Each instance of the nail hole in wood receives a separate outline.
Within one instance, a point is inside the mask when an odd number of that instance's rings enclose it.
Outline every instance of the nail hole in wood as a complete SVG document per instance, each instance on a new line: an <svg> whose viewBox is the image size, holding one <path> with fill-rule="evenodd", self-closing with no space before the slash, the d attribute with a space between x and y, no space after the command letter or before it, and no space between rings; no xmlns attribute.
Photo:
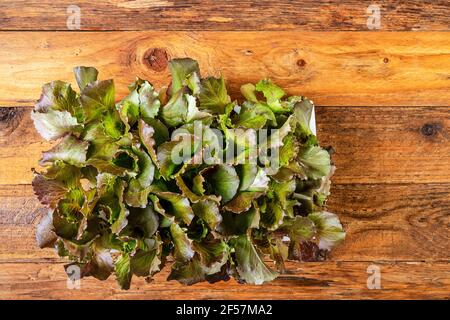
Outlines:
<svg viewBox="0 0 450 320"><path fill-rule="evenodd" d="M297 65L300 67L304 67L306 65L306 61L304 59L300 59L297 61Z"/></svg>

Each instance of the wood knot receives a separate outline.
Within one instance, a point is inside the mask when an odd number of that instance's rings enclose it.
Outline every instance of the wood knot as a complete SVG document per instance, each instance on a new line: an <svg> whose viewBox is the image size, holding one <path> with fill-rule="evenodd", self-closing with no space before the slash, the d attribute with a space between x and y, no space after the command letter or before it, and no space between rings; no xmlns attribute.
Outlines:
<svg viewBox="0 0 450 320"><path fill-rule="evenodd" d="M441 127L440 126L438 123L428 123L424 125L423 125L421 129L422 136L423 135L429 137L436 135L439 131Z"/></svg>
<svg viewBox="0 0 450 320"><path fill-rule="evenodd" d="M297 62L297 66L302 67L304 67L306 65L306 61L303 59L299 59Z"/></svg>
<svg viewBox="0 0 450 320"><path fill-rule="evenodd" d="M165 70L168 64L169 57L165 49L159 48L154 48L147 50L143 58L144 64L145 64L151 69L158 72Z"/></svg>
<svg viewBox="0 0 450 320"><path fill-rule="evenodd" d="M383 60L383 61L386 65L389 61L389 60L386 56Z"/></svg>
<svg viewBox="0 0 450 320"><path fill-rule="evenodd" d="M0 136L3 136L9 134L15 130L20 123L23 117L25 108L17 107L0 107Z"/></svg>

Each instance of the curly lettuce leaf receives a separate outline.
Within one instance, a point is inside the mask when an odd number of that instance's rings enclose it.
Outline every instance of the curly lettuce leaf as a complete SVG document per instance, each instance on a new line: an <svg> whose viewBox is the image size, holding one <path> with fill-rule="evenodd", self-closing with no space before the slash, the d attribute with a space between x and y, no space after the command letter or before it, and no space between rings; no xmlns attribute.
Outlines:
<svg viewBox="0 0 450 320"><path fill-rule="evenodd" d="M299 162L304 168L307 176L312 179L319 179L329 174L331 169L331 162L329 153L324 149L318 146L310 146L305 148L300 149L299 153L297 158Z"/></svg>
<svg viewBox="0 0 450 320"><path fill-rule="evenodd" d="M195 215L205 221L211 230L216 230L217 226L222 222L222 218L218 204L214 201L208 200L200 200L197 202L192 204L192 208Z"/></svg>
<svg viewBox="0 0 450 320"><path fill-rule="evenodd" d="M178 219L189 225L194 217L193 210L188 199L185 197L179 194L167 191L154 191L153 193L159 198L160 204L166 213L169 213ZM165 203L160 203L163 201Z"/></svg>
<svg viewBox="0 0 450 320"><path fill-rule="evenodd" d="M87 86L87 85L96 81L97 81L98 74L98 70L97 69L93 67L78 66L73 69L76 80L76 81L81 91L82 90Z"/></svg>
<svg viewBox="0 0 450 320"><path fill-rule="evenodd" d="M208 112L214 114L222 114L225 112L225 108L231 101L230 97L228 96L224 78L222 77L220 78L208 77L201 80L201 88L199 96L200 105L200 109Z"/></svg>
<svg viewBox="0 0 450 320"><path fill-rule="evenodd" d="M44 152L39 164L44 166L52 163L56 161L61 161L71 165L84 166L86 161L86 155L88 147L88 142L80 140L72 135L68 135L63 138L58 144L48 151Z"/></svg>
<svg viewBox="0 0 450 320"><path fill-rule="evenodd" d="M309 214L308 218L313 221L317 229L317 235L319 239L319 248L325 250L329 250L339 243L345 239L345 233L341 224L338 218L335 214L326 211L322 211Z"/></svg>
<svg viewBox="0 0 450 320"><path fill-rule="evenodd" d="M282 105L280 100L285 94L284 90L275 84L269 79L265 79L258 82L255 87L255 90L262 93L266 99L266 102L273 112L287 111Z"/></svg>
<svg viewBox="0 0 450 320"><path fill-rule="evenodd" d="M114 270L116 277L117 281L122 289L129 289L130 287L132 277L131 266L131 260L129 255L128 254L124 254L119 257L115 264L115 270Z"/></svg>
<svg viewBox="0 0 450 320"><path fill-rule="evenodd" d="M172 77L172 81L171 85L170 90L171 95L173 95L181 89L187 84L187 80L188 76L194 73L200 75L199 65L195 60L188 58L182 58L180 59L172 59L169 63L169 67Z"/></svg>
<svg viewBox="0 0 450 320"><path fill-rule="evenodd" d="M188 261L192 259L194 255L194 251L192 245L192 240L188 238L187 234L177 223L172 223L170 227L170 232L172 240L174 244L174 257L177 261L184 262Z"/></svg>
<svg viewBox="0 0 450 320"><path fill-rule="evenodd" d="M253 103L246 101L242 106L239 113L232 117L232 122L235 127L241 127L249 129L262 129L266 125L268 121L276 122L275 116L272 110L267 106L263 104L259 103Z"/></svg>
<svg viewBox="0 0 450 320"><path fill-rule="evenodd" d="M239 178L233 166L227 165L218 165L215 169L209 176L207 179L211 186L211 190L213 190L215 194L221 196L223 202L227 202L233 198L237 192L240 183Z"/></svg>
<svg viewBox="0 0 450 320"><path fill-rule="evenodd" d="M271 270L265 265L249 237L245 235L241 235L231 240L231 245L235 252L236 268L240 278L247 283L259 285L265 282L271 281L277 277L277 273Z"/></svg>
<svg viewBox="0 0 450 320"><path fill-rule="evenodd" d="M98 81L98 71L91 67L75 67L74 72L80 92L74 91L68 82L56 81L44 85L42 95L31 114L36 127L45 139L58 140L49 151L44 152L40 164L45 167L43 172L35 172L33 188L39 200L49 209L37 228L36 238L40 246L54 246L60 256L66 257L72 262L65 267L68 274L78 267L82 276L92 276L103 281L114 273L121 288L128 289L133 275L150 278L162 269L170 255L174 260L169 277L187 285L201 281L216 282L234 277L240 282L259 284L273 279L278 275L264 264L263 254L272 260L280 271L284 271L284 262L288 257L302 261L317 261L325 258L329 249L344 239L345 233L336 216L326 211L325 204L330 192L330 178L334 171L330 158L331 150L321 148L315 135L313 102L301 96L289 96L269 79L242 86L241 92L245 100L230 101L223 76L201 78L198 64L194 59L174 59L168 64L172 75L172 83L158 91L148 81L138 78L130 85L128 95L116 103L113 80Z"/></svg>
<svg viewBox="0 0 450 320"><path fill-rule="evenodd" d="M106 112L115 109L115 91L114 84L113 80L105 80L103 81L97 81L90 83L84 87L81 93L80 98L83 109L86 117L85 122L88 123L92 121L97 120Z"/></svg>

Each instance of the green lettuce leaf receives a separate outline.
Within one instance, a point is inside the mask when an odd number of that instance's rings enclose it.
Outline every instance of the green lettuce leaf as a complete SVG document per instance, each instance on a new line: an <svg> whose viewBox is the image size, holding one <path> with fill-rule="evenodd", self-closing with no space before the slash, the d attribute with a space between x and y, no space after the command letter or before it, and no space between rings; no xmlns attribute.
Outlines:
<svg viewBox="0 0 450 320"><path fill-rule="evenodd" d="M69 135L63 138L58 144L51 149L43 153L42 158L39 163L44 166L52 163L56 161L61 161L71 165L81 166L85 165L86 159L86 155L89 144L85 141L80 140L73 136Z"/></svg>
<svg viewBox="0 0 450 320"><path fill-rule="evenodd" d="M256 103L258 102L258 98L256 96L256 86L250 83L246 83L248 84L245 84L240 87L240 91L241 93L245 98L248 101Z"/></svg>
<svg viewBox="0 0 450 320"><path fill-rule="evenodd" d="M34 122L35 128L44 139L49 140L54 140L59 138L63 136L68 133L76 133L80 131L81 127L78 123L76 118L71 115L68 111L62 111L48 110L46 113L42 112L34 111L31 113L31 117Z"/></svg>
<svg viewBox="0 0 450 320"><path fill-rule="evenodd" d="M174 244L174 257L177 261L184 262L188 261L192 259L194 255L194 251L192 247L192 240L188 238L187 234L178 224L174 223L170 225L170 232L172 240Z"/></svg>
<svg viewBox="0 0 450 320"><path fill-rule="evenodd" d="M117 280L117 281L122 289L129 289L130 287L132 277L131 266L130 257L128 254L124 254L119 257L115 264L115 273Z"/></svg>
<svg viewBox="0 0 450 320"><path fill-rule="evenodd" d="M241 192L229 202L224 206L224 209L231 212L238 213L244 212L248 210L252 205L254 200L260 197L264 193L260 192L251 192L243 191L245 192Z"/></svg>
<svg viewBox="0 0 450 320"><path fill-rule="evenodd" d="M187 80L188 76L189 76L195 72L198 75L200 75L199 65L195 60L188 58L182 58L180 59L172 59L169 63L169 68L172 76L172 80L170 92L172 96L181 89L187 84Z"/></svg>
<svg viewBox="0 0 450 320"><path fill-rule="evenodd" d="M313 118L313 112L314 106L310 100L301 98L302 99L294 104L294 117L296 118L298 127L297 132L302 136L304 140L309 137L314 136L312 128L310 127L311 121L312 116Z"/></svg>
<svg viewBox="0 0 450 320"><path fill-rule="evenodd" d="M283 227L288 229L291 240L302 241L308 241L312 239L317 233L317 229L315 224L313 220L308 217L296 216L295 218L285 223Z"/></svg>
<svg viewBox="0 0 450 320"><path fill-rule="evenodd" d="M105 80L103 81L97 81L90 83L86 86L84 88L80 96L81 104L85 114L87 124L92 121L97 120L105 113L108 111L115 110L115 90L113 80Z"/></svg>
<svg viewBox="0 0 450 320"><path fill-rule="evenodd" d="M148 201L147 199L150 192L150 187L153 181L155 171L155 167L149 155L145 152L136 147L132 148L134 154L136 154L138 158L139 174L128 182L128 187L126 191L125 198L128 205L135 207L146 207Z"/></svg>
<svg viewBox="0 0 450 320"><path fill-rule="evenodd" d="M145 208L130 208L130 212L128 218L127 230L123 232L126 234L131 234L133 237L138 238L148 239L155 235L158 230L159 224L159 217L155 211L153 210L152 206L148 206Z"/></svg>
<svg viewBox="0 0 450 320"><path fill-rule="evenodd" d="M249 129L261 129L265 126L268 121L276 122L275 116L273 112L269 107L262 104L258 103L245 102L242 106L240 112L232 118L232 122L235 127L241 127Z"/></svg>
<svg viewBox="0 0 450 320"><path fill-rule="evenodd" d="M214 274L219 272L224 264L228 261L229 247L223 240L210 237L201 242L194 242L193 246L195 251L199 254L200 261L205 274L209 275Z"/></svg>
<svg viewBox="0 0 450 320"><path fill-rule="evenodd" d="M241 235L246 234L251 229L255 228L259 228L260 220L260 212L255 207L251 207L248 211L238 214L226 211L222 213L222 222L219 226L218 230L220 233L228 236L233 235Z"/></svg>
<svg viewBox="0 0 450 320"><path fill-rule="evenodd" d="M191 285L200 282L205 281L205 273L200 260L198 256L195 256L191 261L187 262L182 262L176 261L172 266L171 272L167 279L168 281L172 280L176 280L181 283L185 285Z"/></svg>
<svg viewBox="0 0 450 320"><path fill-rule="evenodd" d="M158 147L157 154L157 160L159 164L160 172L161 174L166 180L174 178L183 171L183 170L189 163L193 155L196 151L196 147L198 146L195 142L193 136L183 136L179 138L179 139L163 143Z"/></svg>
<svg viewBox="0 0 450 320"><path fill-rule="evenodd" d="M269 230L274 230L278 229L278 227L282 225L284 217L286 216L285 210L281 206L279 202L269 201L260 206L261 224Z"/></svg>
<svg viewBox="0 0 450 320"><path fill-rule="evenodd" d="M116 102L114 80L98 80L98 71L91 67L75 67L74 74L80 92L74 91L68 82L54 81L45 85L31 115L37 130L45 140L56 140L50 150L43 152L38 173L34 168L33 189L46 212L36 228L36 239L39 247L55 247L57 253L69 261L65 268L69 277L77 267L82 277L91 276L104 281L113 273L122 289L129 289L133 275L145 277L147 281L163 269L167 261L172 261L169 279L188 285L203 281L212 283L233 278L242 283L260 284L273 279L278 275L264 264L265 258L274 263L280 272L285 272L284 262L289 258L304 261L319 261L326 258L330 249L345 238L345 233L337 216L326 211L326 201L330 194L331 178L335 169L331 160L332 148L321 148L315 134L314 104L303 96L288 96L284 90L268 79L241 86L242 96L232 101L228 93L224 77L201 77L198 62L189 58L170 60L171 84L158 90L148 81L137 77L128 87L129 93Z"/></svg>
<svg viewBox="0 0 450 320"><path fill-rule="evenodd" d="M139 248L136 252L131 258L130 264L130 268L132 273L138 276L146 277L150 277L159 272L162 262L160 258L162 248L161 247L161 242L156 239L148 239L145 244L145 248Z"/></svg>
<svg viewBox="0 0 450 320"><path fill-rule="evenodd" d="M229 96L228 96L225 84L225 81L223 77L219 78L210 77L202 79L201 84L201 88L199 96L200 105L200 109L215 114L222 114L225 112L225 108L231 101Z"/></svg>
<svg viewBox="0 0 450 320"><path fill-rule="evenodd" d="M78 120L83 121L83 110L78 99L76 92L72 89L70 84L62 81L54 81L44 85L42 89L42 93L40 98L35 105L35 111L45 113L51 110L58 111L67 111L74 117Z"/></svg>
<svg viewBox="0 0 450 320"><path fill-rule="evenodd" d="M182 89L181 89L173 95L167 103L167 104L162 107L161 112L161 117L165 124L169 127L175 127L181 125L186 122L187 118L188 108L188 103L186 99L185 95Z"/></svg>
<svg viewBox="0 0 450 320"><path fill-rule="evenodd" d="M242 235L231 240L231 245L235 251L235 258L237 266L237 270L240 278L247 283L259 285L265 282L270 281L276 278L277 273L271 270L265 265L248 236Z"/></svg>
<svg viewBox="0 0 450 320"><path fill-rule="evenodd" d="M142 115L143 119L151 119L157 116L160 109L161 103L159 99L158 94L150 83L145 80L140 86L138 90L139 96L139 110Z"/></svg>
<svg viewBox="0 0 450 320"><path fill-rule="evenodd" d="M53 247L57 239L57 237L53 230L53 211L49 210L41 219L36 228L36 239L39 247L42 248L49 247Z"/></svg>
<svg viewBox="0 0 450 320"><path fill-rule="evenodd" d="M265 98L268 105L274 112L285 111L282 105L280 99L286 94L280 87L275 84L269 79L265 79L258 82L255 87L256 91L262 92Z"/></svg>
<svg viewBox="0 0 450 320"><path fill-rule="evenodd" d="M154 191L153 193L159 198L161 205L164 209L164 211L171 214L185 223L189 225L194 217L193 210L188 199L185 197L179 194L166 191Z"/></svg>
<svg viewBox="0 0 450 320"><path fill-rule="evenodd" d="M232 199L237 192L240 183L239 178L234 167L227 165L218 165L212 173L208 173L209 177L208 176L207 180L210 184L211 188L215 194L221 196L223 202L227 202Z"/></svg>
<svg viewBox="0 0 450 320"><path fill-rule="evenodd" d="M209 200L200 200L197 202L192 204L192 208L195 215L205 221L211 230L216 230L217 226L222 222L222 217L220 213L218 204L216 202Z"/></svg>
<svg viewBox="0 0 450 320"><path fill-rule="evenodd" d="M96 68L90 67L79 66L74 68L74 74L78 85L81 91L82 90L87 86L87 85L96 81L97 81L98 72Z"/></svg>
<svg viewBox="0 0 450 320"><path fill-rule="evenodd" d="M108 173L102 173L97 176L97 188L100 200L99 200L98 204L110 225L111 233L118 234L124 229L128 222L127 218L129 211L126 207L123 201L125 186L125 182L113 175Z"/></svg>
<svg viewBox="0 0 450 320"><path fill-rule="evenodd" d="M339 243L345 239L345 233L340 222L338 218L335 214L326 211L322 211L309 214L308 218L313 221L317 229L317 235L319 239L319 248L325 250L329 250Z"/></svg>
<svg viewBox="0 0 450 320"><path fill-rule="evenodd" d="M186 118L186 122L201 121L207 124L211 123L212 119L212 115L208 112L202 111L197 107L197 102L195 97L190 95L185 95L186 101L187 99L188 106Z"/></svg>
<svg viewBox="0 0 450 320"><path fill-rule="evenodd" d="M318 146L309 146L301 149L298 155L298 161L305 169L306 174L309 178L314 179L318 179L328 175L331 169L331 162L329 153L324 149Z"/></svg>

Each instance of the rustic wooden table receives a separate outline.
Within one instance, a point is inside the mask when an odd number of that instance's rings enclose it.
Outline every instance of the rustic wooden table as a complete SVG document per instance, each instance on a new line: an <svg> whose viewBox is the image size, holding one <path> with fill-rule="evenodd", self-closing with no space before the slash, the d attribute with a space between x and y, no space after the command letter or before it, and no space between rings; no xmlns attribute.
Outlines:
<svg viewBox="0 0 450 320"><path fill-rule="evenodd" d="M369 30L367 25L369 1L352 0L302 1L226 1L133 0L83 1L20 0L0 1L0 299L42 298L183 299L267 299L450 298L450 149L449 136L450 114L450 1L375 1L381 8L381 29ZM30 184L32 177L31 168L35 167L41 152L50 146L35 132L29 113L43 83L56 79L72 81L71 67L78 65L93 65L100 70L102 78L115 77L118 95L124 94L127 85L137 76L149 79L158 87L168 82L167 58L189 56L198 60L204 73L223 73L235 95L239 84L268 76L292 93L307 95L316 102L319 139L325 145L333 145L337 152L334 157L337 167L329 208L341 216L348 234L345 243L336 250L328 262L304 263L289 263L287 273L274 282L261 286L245 286L235 283L199 284L189 287L165 281L166 271L149 284L140 279L134 280L130 291L120 291L113 278L103 282L91 279L83 280L80 290L67 290L63 263L52 250L39 250L35 244L34 228L44 210L34 196ZM368 290L367 281L371 265L379 266L381 273L381 289ZM73 2L80 8L81 30L67 30L77 22Z"/></svg>

